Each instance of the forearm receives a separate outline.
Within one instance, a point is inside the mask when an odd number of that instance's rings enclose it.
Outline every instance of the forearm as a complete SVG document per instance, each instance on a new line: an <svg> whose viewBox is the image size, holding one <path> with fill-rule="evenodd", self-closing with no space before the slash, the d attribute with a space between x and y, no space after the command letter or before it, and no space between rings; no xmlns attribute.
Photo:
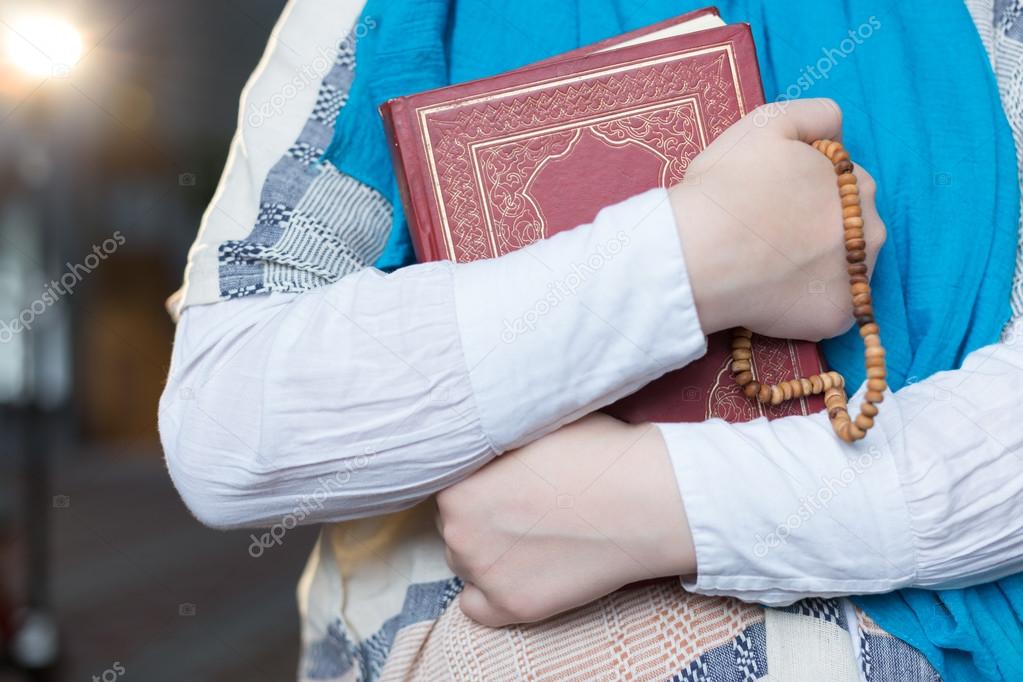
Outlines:
<svg viewBox="0 0 1023 682"><path fill-rule="evenodd" d="M160 428L170 471L188 505L207 524L223 527L275 523L288 514L305 523L385 513L411 505L464 477L504 449L534 439L703 354L704 345L669 204L660 191L605 210L595 222L497 260L465 265L442 263L412 267L388 276L368 269L310 293L253 297L187 310L179 329L171 374L161 404Z"/></svg>
<svg viewBox="0 0 1023 682"><path fill-rule="evenodd" d="M958 587L987 581L1023 570L1023 425L1017 415L1023 397L1023 344L1017 342L986 347L970 355L961 370L941 373L888 396L880 411L877 431L855 448L835 440L824 414L737 425L714 422L698 425L659 425L668 444L695 543L700 577L687 588L706 594L723 594L771 604L785 604L807 596L877 593L904 587Z"/></svg>

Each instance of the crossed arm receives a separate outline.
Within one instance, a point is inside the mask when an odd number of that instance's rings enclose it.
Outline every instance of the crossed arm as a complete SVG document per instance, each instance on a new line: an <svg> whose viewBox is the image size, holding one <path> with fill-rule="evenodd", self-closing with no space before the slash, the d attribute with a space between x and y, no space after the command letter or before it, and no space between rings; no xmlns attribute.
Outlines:
<svg viewBox="0 0 1023 682"><path fill-rule="evenodd" d="M854 448L836 441L823 415L747 424L626 425L599 416L573 421L702 354L704 334L741 323L772 335L820 338L846 326L845 300L821 298L793 307L809 280L841 280L841 240L807 226L837 208L826 162L798 140L836 135L840 122L833 106L818 101L791 107L761 131L736 126L698 158L689 175L699 183L644 195L604 211L595 222L492 262L415 266L386 277L370 269L305 294L257 296L187 310L179 328L171 374L161 405L161 433L172 476L187 504L202 521L217 527L272 524L302 506L308 523L356 518L410 506L440 491L441 526L453 568L469 580L462 608L488 625L539 619L645 577L695 574L689 589L780 605L808 595L880 592L907 586L962 585L1023 569L1023 477L1019 476L1023 425L1012 417L1023 397L1023 352L1018 341L978 350L961 370L940 375L888 397L872 437ZM872 214L874 251L883 237L880 221ZM781 193L794 198L783 206L769 199Z"/></svg>

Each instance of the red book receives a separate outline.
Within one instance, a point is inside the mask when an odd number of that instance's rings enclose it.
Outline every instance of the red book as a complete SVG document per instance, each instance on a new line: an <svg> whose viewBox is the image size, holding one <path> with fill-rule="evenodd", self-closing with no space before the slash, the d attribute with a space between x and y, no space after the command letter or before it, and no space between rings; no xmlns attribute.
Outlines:
<svg viewBox="0 0 1023 682"><path fill-rule="evenodd" d="M391 100L380 109L392 144L394 164L415 250L420 261L448 259L462 262L499 256L551 235L592 221L600 209L655 187L670 187L681 181L691 159L734 122L764 101L754 46L748 24L724 25L715 8L707 8L497 76ZM824 408L821 396L797 399L772 408L746 398L734 383L729 372L729 338L727 333L711 335L707 355L699 361L670 373L604 410L629 422L701 421L716 416L733 422L814 412ZM753 369L759 381L772 383L822 372L823 363L815 344L754 336Z"/></svg>

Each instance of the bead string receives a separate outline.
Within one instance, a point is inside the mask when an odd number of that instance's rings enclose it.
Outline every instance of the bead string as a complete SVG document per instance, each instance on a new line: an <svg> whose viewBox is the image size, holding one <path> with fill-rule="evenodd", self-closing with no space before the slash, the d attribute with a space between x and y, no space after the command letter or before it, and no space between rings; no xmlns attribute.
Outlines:
<svg viewBox="0 0 1023 682"><path fill-rule="evenodd" d="M822 393L834 431L844 442L851 443L862 439L873 424L887 387L885 357L873 311L871 292L867 275L866 256L862 213L857 182L850 156L841 143L827 139L814 142L812 146L823 154L832 162L837 178L837 183L842 209L846 256L854 316L864 342L867 377L867 389L860 414L853 420L848 412L844 377L834 370L805 378L795 379L772 385L758 382L753 374L752 359L752 332L744 328L732 329L731 374L746 396L764 404L777 405L788 400Z"/></svg>

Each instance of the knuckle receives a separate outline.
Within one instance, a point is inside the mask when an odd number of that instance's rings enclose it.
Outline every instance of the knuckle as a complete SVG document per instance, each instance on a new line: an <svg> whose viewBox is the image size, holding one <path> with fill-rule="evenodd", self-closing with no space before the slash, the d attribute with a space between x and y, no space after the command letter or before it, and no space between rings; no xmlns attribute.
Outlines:
<svg viewBox="0 0 1023 682"><path fill-rule="evenodd" d="M887 230L886 226L884 222L879 220L876 231L876 246L875 248L879 250L887 240Z"/></svg>
<svg viewBox="0 0 1023 682"><path fill-rule="evenodd" d="M454 556L464 559L465 550L469 544L466 539L467 534L459 524L449 523L444 526L442 533L442 538L446 546Z"/></svg>
<svg viewBox="0 0 1023 682"><path fill-rule="evenodd" d="M507 622L526 622L533 619L533 609L526 599L520 596L518 597L505 591L501 590L490 593L487 599L495 611L501 614Z"/></svg>
<svg viewBox="0 0 1023 682"><path fill-rule="evenodd" d="M836 129L842 130L842 109L837 102L829 97L819 97L812 101L814 106L821 110L821 115L829 117L833 120L833 124Z"/></svg>
<svg viewBox="0 0 1023 682"><path fill-rule="evenodd" d="M784 116L786 108L782 103L776 102L772 102L759 105L748 113L744 120L750 122L755 129L760 129L769 128L774 121Z"/></svg>
<svg viewBox="0 0 1023 682"><path fill-rule="evenodd" d="M469 495L463 483L459 483L444 490L437 494L436 500L438 512L446 524L449 520L455 519L465 514L466 508L469 503Z"/></svg>
<svg viewBox="0 0 1023 682"><path fill-rule="evenodd" d="M859 187L861 195L865 195L871 198L875 196L877 187L875 180L869 172L857 165L854 170L857 177L857 183Z"/></svg>
<svg viewBox="0 0 1023 682"><path fill-rule="evenodd" d="M785 109L778 102L769 102L755 107L752 113L764 116L770 119L783 114Z"/></svg>

